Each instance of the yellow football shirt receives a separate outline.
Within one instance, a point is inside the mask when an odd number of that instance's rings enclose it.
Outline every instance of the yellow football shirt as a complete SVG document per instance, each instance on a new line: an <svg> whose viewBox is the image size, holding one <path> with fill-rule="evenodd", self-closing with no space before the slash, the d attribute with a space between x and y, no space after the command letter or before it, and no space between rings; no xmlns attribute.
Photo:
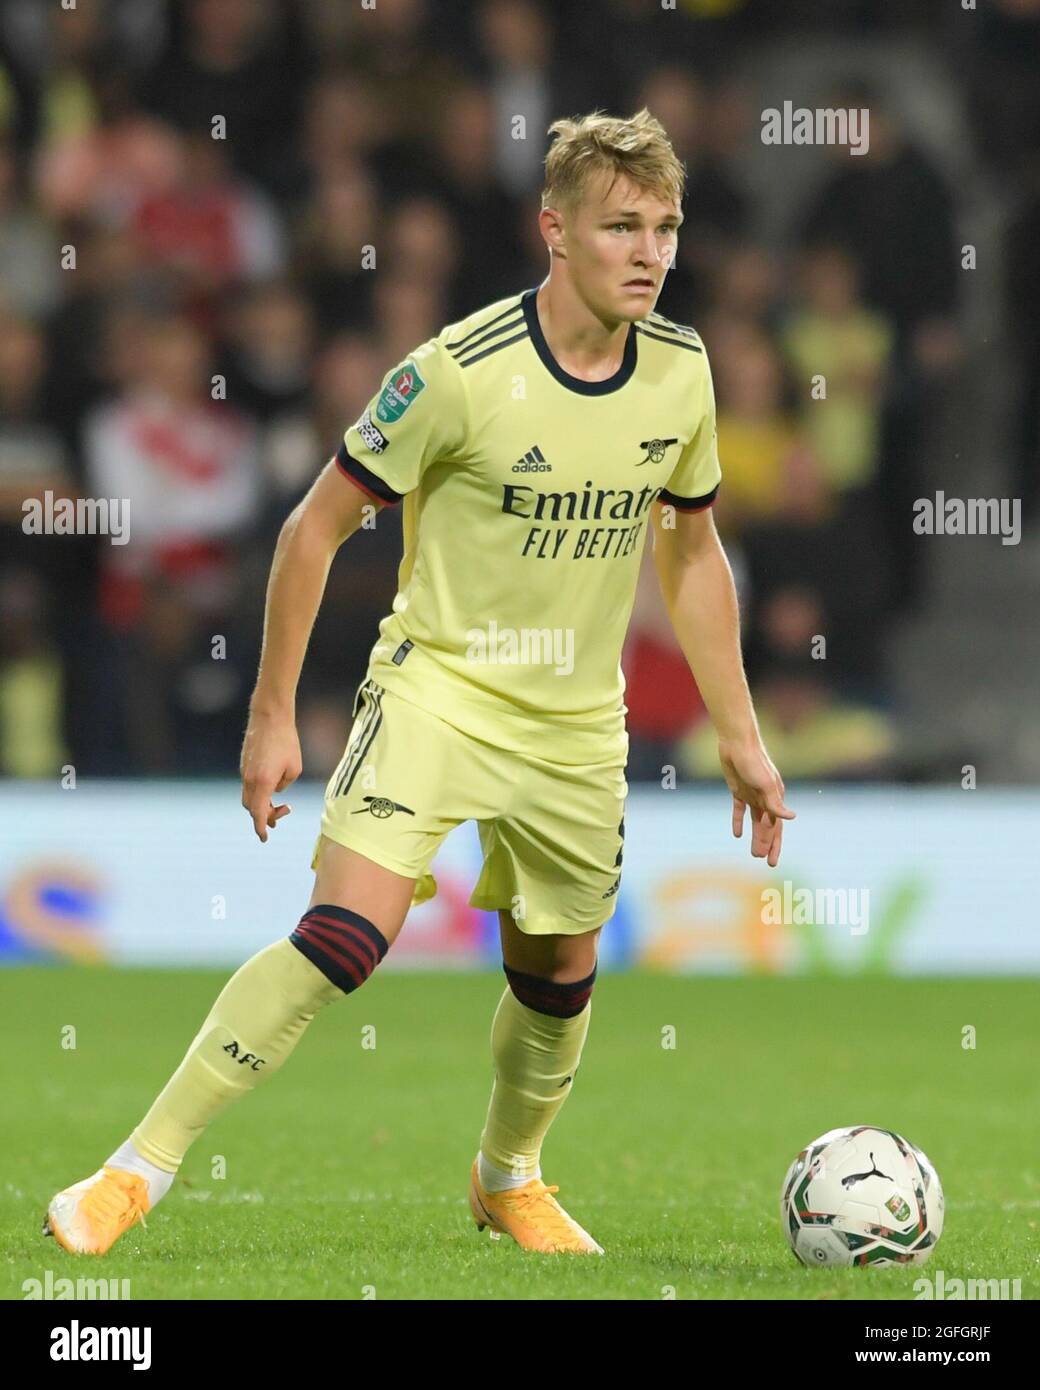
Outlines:
<svg viewBox="0 0 1040 1390"><path fill-rule="evenodd" d="M404 501L404 551L392 613L382 620L367 676L461 730L498 746L572 764L623 760L626 745L621 657L653 502L693 511L712 504L720 481L712 384L704 346L695 331L654 313L629 328L622 363L613 377L592 383L570 375L554 360L541 330L533 287L451 324L389 373L356 424L347 429L336 461L349 478L385 505Z"/></svg>

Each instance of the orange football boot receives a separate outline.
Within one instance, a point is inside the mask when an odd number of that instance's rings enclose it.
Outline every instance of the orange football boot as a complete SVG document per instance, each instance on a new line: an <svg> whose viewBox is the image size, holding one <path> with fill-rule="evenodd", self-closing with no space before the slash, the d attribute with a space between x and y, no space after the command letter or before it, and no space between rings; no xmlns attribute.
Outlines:
<svg viewBox="0 0 1040 1390"><path fill-rule="evenodd" d="M58 1193L50 1202L43 1228L44 1235L52 1235L67 1252L78 1254L104 1254L124 1232L139 1221L144 1225L144 1215L150 1209L148 1181L139 1174L105 1165L90 1177Z"/></svg>
<svg viewBox="0 0 1040 1390"><path fill-rule="evenodd" d="M479 1232L489 1226L491 1239L498 1239L503 1233L511 1236L521 1247L546 1253L563 1253L604 1254L603 1248L576 1222L566 1213L552 1195L560 1189L557 1185L546 1186L540 1178L533 1178L521 1187L489 1194L479 1185L478 1164L474 1159L471 1171L469 1202Z"/></svg>

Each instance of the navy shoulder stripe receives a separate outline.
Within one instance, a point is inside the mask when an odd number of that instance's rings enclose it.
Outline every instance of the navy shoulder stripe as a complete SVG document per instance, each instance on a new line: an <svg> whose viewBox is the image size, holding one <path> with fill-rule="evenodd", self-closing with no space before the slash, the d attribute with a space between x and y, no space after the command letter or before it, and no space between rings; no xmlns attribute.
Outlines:
<svg viewBox="0 0 1040 1390"><path fill-rule="evenodd" d="M521 298L519 294L497 317L484 324L479 325L473 329L464 337L452 343L445 344L449 351L454 352L458 349L473 345L472 340L479 335L485 332L517 312L521 303Z"/></svg>
<svg viewBox="0 0 1040 1390"><path fill-rule="evenodd" d="M652 312L648 317L649 322L653 326L665 329L681 335L687 336L696 341L700 341L699 334L692 326L675 323L657 312Z"/></svg>
<svg viewBox="0 0 1040 1390"><path fill-rule="evenodd" d="M481 350L471 352L467 350L466 354L456 358L459 366L464 369L491 355L516 343L529 336L526 325L522 320L517 323L512 323L508 326L511 330L519 327L520 331L498 342L485 347Z"/></svg>
<svg viewBox="0 0 1040 1390"><path fill-rule="evenodd" d="M636 330L645 337L658 341L664 342L682 349L702 353L703 349L700 345L679 335L667 334L663 332L651 332L640 324L635 323Z"/></svg>

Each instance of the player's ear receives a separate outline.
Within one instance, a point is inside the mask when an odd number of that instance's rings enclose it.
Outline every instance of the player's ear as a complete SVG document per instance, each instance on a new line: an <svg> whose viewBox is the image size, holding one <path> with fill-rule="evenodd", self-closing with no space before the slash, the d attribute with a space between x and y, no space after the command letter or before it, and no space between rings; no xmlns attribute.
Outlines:
<svg viewBox="0 0 1040 1390"><path fill-rule="evenodd" d="M551 255L566 258L566 250L565 243L566 239L564 222L561 214L557 209L549 207L542 209L539 215L539 225Z"/></svg>

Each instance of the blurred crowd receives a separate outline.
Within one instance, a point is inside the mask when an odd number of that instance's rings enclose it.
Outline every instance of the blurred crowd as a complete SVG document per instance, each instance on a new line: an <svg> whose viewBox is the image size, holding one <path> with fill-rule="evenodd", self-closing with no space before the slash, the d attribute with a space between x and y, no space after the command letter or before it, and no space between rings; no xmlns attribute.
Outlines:
<svg viewBox="0 0 1040 1390"><path fill-rule="evenodd" d="M907 517L937 403L962 364L957 187L912 138L884 91L835 74L820 104L870 107L870 153L819 149L821 175L792 215L783 245L763 238L747 170L759 133L760 107L740 65L804 22L847 38L916 35L941 20L941 5L795 0L781 8L758 0L680 0L674 15L642 0L604 0L596 6L528 0L379 0L372 8L326 0L96 0L65 9L50 0L4 0L0 20L0 773L50 779L67 763L87 775L234 773L258 654L266 576L279 527L393 364L457 317L544 279L548 260L536 226L546 126L558 116L600 108L627 114L645 104L663 122L690 174L679 254L658 309L701 332L713 364L724 480L715 512L741 591L748 668L767 742L787 778L907 774L886 666L885 633L920 597L923 580ZM399 516L388 509L340 550L314 633L297 703L306 774L324 778L339 758L376 626L392 602L401 543ZM669 630L647 557L625 655L633 778L715 775L715 746L695 684ZM1040 143L1040 2L991 0L955 94L976 119L981 157L1009 176L1025 175ZM1023 497L1035 489L1040 433L1037 248L1040 195L1025 202L1009 243L1009 321L1028 362L1019 440ZM49 491L56 497L132 497L131 540L24 533L23 501Z"/></svg>

